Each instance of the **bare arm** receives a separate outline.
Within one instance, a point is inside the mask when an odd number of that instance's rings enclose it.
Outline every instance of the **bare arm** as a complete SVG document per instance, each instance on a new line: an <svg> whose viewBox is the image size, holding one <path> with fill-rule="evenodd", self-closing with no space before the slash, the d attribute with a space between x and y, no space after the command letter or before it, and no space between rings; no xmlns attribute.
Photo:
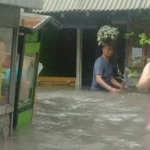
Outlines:
<svg viewBox="0 0 150 150"><path fill-rule="evenodd" d="M122 88L122 86L119 82L114 79L114 77L112 77L110 81L111 83L112 84L117 87L120 88Z"/></svg>
<svg viewBox="0 0 150 150"><path fill-rule="evenodd" d="M96 75L96 82L101 85L101 86L109 91L114 93L118 92L118 90L110 86L106 83L103 81L105 80L103 80L101 75Z"/></svg>
<svg viewBox="0 0 150 150"><path fill-rule="evenodd" d="M150 84L150 70L149 72L150 67L150 63L146 63L148 64L144 67L143 73L142 71L142 75L138 83L138 88L139 90L144 92L145 91L149 90Z"/></svg>

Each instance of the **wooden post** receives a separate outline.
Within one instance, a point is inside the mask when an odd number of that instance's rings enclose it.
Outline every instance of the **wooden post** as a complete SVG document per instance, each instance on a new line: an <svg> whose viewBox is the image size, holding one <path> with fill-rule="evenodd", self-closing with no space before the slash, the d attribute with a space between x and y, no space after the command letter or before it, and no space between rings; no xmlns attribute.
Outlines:
<svg viewBox="0 0 150 150"><path fill-rule="evenodd" d="M77 29L77 48L76 63L76 84L75 84L77 89L81 88L82 84L82 29Z"/></svg>

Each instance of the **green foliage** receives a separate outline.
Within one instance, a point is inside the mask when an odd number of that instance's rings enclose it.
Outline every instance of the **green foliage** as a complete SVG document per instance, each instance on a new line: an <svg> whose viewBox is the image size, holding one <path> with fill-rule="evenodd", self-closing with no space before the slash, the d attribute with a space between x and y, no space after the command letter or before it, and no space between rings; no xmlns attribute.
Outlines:
<svg viewBox="0 0 150 150"><path fill-rule="evenodd" d="M138 29L136 31L132 31L125 34L125 38L128 39L132 40L133 42L133 46L136 47L141 47L145 45L150 45L150 39L142 30ZM131 78L135 78L135 79L139 77L139 72L137 66L139 64L135 64L135 67L134 64L132 64L131 68L126 68L126 72L128 72L128 77ZM141 58L142 57L135 57L133 60L133 61L140 62L142 61ZM134 80L134 85L132 86L137 86L137 80ZM150 60L150 58L147 58L147 62L149 62ZM145 58L146 60L146 57Z"/></svg>
<svg viewBox="0 0 150 150"><path fill-rule="evenodd" d="M145 33L143 33L139 35L139 41L140 45L143 45L141 46L145 45L150 44L150 40Z"/></svg>
<svg viewBox="0 0 150 150"><path fill-rule="evenodd" d="M125 38L128 39L129 39L129 38L134 36L134 32L132 31L133 32L125 33Z"/></svg>
<svg viewBox="0 0 150 150"><path fill-rule="evenodd" d="M138 71L137 70L133 68L134 69L128 68L126 68L126 70L128 73L128 77L130 78L134 78L138 77Z"/></svg>
<svg viewBox="0 0 150 150"><path fill-rule="evenodd" d="M133 47L141 47L146 45L150 45L150 39L144 31L140 29L137 29L137 30L126 33L125 34L124 36L126 39L130 39L133 43ZM126 72L128 73L128 77L131 78L133 78L133 85L131 86L137 86L138 79L139 75L140 74L138 73L142 71L138 69L141 69L137 67L140 65L136 63L137 64L131 64L133 65L129 68L126 68ZM124 74L123 76L120 71L118 66L117 65L118 76L117 78L124 82L124 77L123 79ZM133 63L134 61L139 62L143 61L143 58L141 59L142 58L138 56L133 58ZM149 56L146 56L144 59L148 59L147 60L148 63L150 60Z"/></svg>
<svg viewBox="0 0 150 150"><path fill-rule="evenodd" d="M123 82L125 82L124 77L124 76L121 72L118 65L117 64L117 69L118 77L115 77L118 79L122 81Z"/></svg>
<svg viewBox="0 0 150 150"><path fill-rule="evenodd" d="M129 33L125 33L124 37L127 39L128 39L132 40L134 48L135 47L141 47L142 43L145 44L146 43L143 43L145 40L144 38L146 38L146 36L144 36L144 31L141 29L136 29L136 30L128 32Z"/></svg>
<svg viewBox="0 0 150 150"><path fill-rule="evenodd" d="M125 34L125 38L128 39L132 39L133 43L134 46L138 46L136 45L138 42L139 46L150 45L150 38L147 37L149 36L145 35L147 34L143 32L140 30L136 30L138 31L133 31L126 33Z"/></svg>
<svg viewBox="0 0 150 150"><path fill-rule="evenodd" d="M133 68L126 68L126 70L128 73L128 77L131 78L132 78L132 85L133 87L137 87L138 79L139 75L137 69Z"/></svg>
<svg viewBox="0 0 150 150"><path fill-rule="evenodd" d="M108 25L104 25L106 26L101 27L98 32L97 35L98 46L99 45L101 45L110 44L116 41L118 37L119 33L119 32L118 28L113 27Z"/></svg>

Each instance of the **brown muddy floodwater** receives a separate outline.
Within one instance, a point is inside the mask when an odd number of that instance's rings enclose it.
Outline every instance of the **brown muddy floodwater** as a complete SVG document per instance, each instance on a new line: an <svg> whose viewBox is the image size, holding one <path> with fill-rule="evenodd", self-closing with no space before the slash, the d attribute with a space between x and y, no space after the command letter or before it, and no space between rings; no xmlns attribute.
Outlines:
<svg viewBox="0 0 150 150"><path fill-rule="evenodd" d="M0 150L150 150L150 132L145 130L146 122L146 115L147 107L149 102L150 96L149 94L131 93L124 93L114 94L106 93L94 92L83 90L63 89L43 87L39 87L37 96L38 100L36 106L35 104L33 123L25 127L19 128L13 132L13 136L11 141L2 141Z"/></svg>

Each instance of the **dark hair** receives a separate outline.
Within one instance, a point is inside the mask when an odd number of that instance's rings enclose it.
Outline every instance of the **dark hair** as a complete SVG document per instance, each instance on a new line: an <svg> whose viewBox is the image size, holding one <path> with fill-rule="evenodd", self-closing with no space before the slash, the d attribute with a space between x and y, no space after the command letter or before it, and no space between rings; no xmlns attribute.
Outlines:
<svg viewBox="0 0 150 150"><path fill-rule="evenodd" d="M114 41L110 41L112 42L106 43L102 46L113 46L113 48L116 44L116 42Z"/></svg>

